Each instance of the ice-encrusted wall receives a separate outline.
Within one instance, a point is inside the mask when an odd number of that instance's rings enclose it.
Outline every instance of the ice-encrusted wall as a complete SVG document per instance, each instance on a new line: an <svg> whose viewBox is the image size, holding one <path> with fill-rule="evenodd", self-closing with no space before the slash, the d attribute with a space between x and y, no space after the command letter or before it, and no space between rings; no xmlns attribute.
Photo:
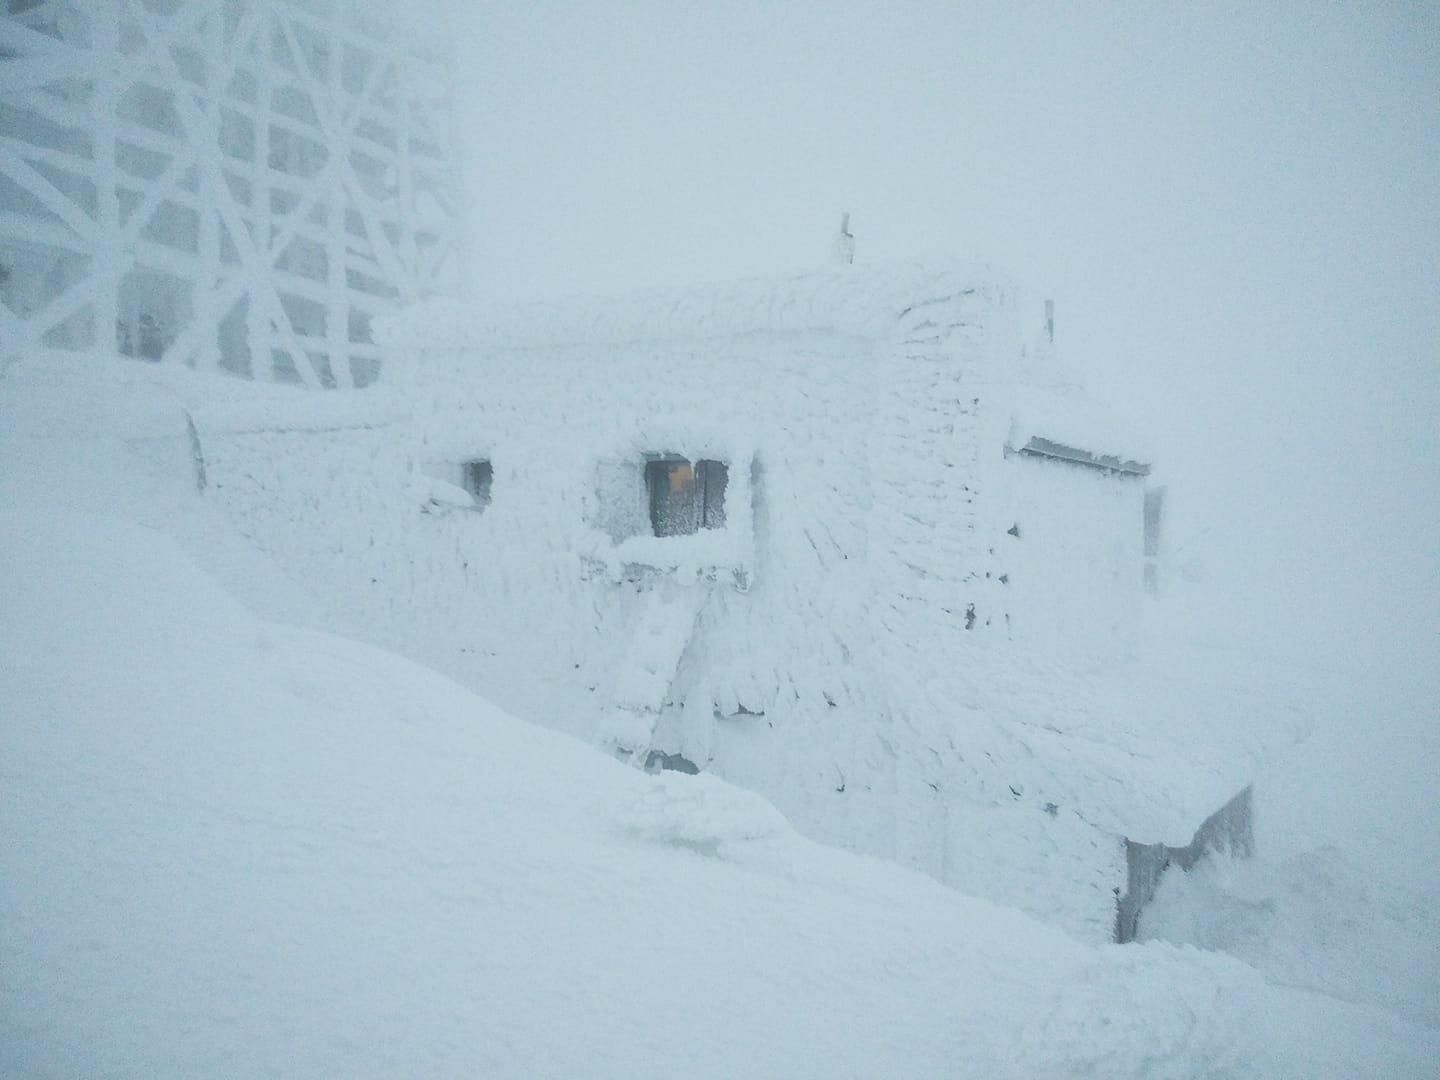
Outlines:
<svg viewBox="0 0 1440 1080"><path fill-rule="evenodd" d="M695 641L707 642L709 683L723 712L766 710L782 694L819 699L831 688L815 672L833 663L796 664L789 655L753 656L748 648L763 635L792 638L801 652L826 652L826 645L803 645L819 619L857 624L866 597L864 523L871 493L864 434L875 375L869 343L836 335L611 347L602 358L584 347L496 352L475 369L475 393L417 403L425 418L352 420L343 425L248 426L201 414L209 482L243 529L301 575L342 621L366 628L381 626L390 641L432 657L517 711L583 730L577 700L608 707L630 626L652 585L603 565L616 543L604 532L606 487L656 449L731 461L730 502L752 494L754 525L734 506L717 562L754 561L747 592L724 575L657 574L702 598ZM486 458L494 469L490 504L482 510L427 508L420 476L429 465ZM689 552L704 535L655 546ZM846 626L836 624L829 638L847 636ZM774 513L776 504L804 513Z"/></svg>
<svg viewBox="0 0 1440 1080"><path fill-rule="evenodd" d="M1124 654L1134 646L1143 572L1143 525L1144 483L1140 477L1107 472L1050 458L1014 453L1007 455L995 476L995 510L1000 523L1010 522L997 537L992 530L993 570L1005 576L1003 616L1026 644L1079 660L1101 654Z"/></svg>
<svg viewBox="0 0 1440 1080"><path fill-rule="evenodd" d="M630 320L612 310L573 320L537 317L530 337L505 324L405 357L389 407L296 423L199 413L209 495L222 501L243 530L328 606L327 622L444 669L519 714L643 760L652 750L686 760L764 794L810 836L902 862L945 881L1047 917L1088 938L1109 937L1124 869L1124 800L1095 798L1109 763L1075 766L1064 743L1031 732L1086 711L1082 693L1061 697L1044 666L1016 665L1027 641L1076 625L1092 659L1124 651L1122 610L1139 586L1140 512L1123 480L1071 466L1018 460L1004 451L1011 418L1007 357L1022 347L1004 289L944 276L903 283L895 296L847 295L848 278L794 303L698 316L680 304ZM725 531L682 538L633 537L642 458L650 451L720 459L730 464ZM428 478L469 460L489 460L494 471L488 506L466 510L432 499ZM1121 572L1131 531L1136 554L1130 581ZM1088 584L1068 590L1056 583L1077 575Z"/></svg>

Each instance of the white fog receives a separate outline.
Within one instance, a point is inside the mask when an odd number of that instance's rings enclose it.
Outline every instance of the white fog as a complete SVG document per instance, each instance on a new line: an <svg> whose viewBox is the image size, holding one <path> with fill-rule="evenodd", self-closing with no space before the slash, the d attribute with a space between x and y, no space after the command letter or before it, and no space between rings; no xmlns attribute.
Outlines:
<svg viewBox="0 0 1440 1080"><path fill-rule="evenodd" d="M485 3L462 0L5 0L0 39L0 1075L20 1077L1431 1076L1440 1057L1440 800L1440 11L1428 5L859 3Z"/></svg>

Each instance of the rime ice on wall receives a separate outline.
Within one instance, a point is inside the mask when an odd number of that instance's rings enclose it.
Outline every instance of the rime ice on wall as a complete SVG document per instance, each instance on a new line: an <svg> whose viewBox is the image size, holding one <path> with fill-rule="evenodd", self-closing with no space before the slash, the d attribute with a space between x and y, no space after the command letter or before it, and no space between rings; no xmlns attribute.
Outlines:
<svg viewBox="0 0 1440 1080"><path fill-rule="evenodd" d="M1137 477L1008 452L1025 396L1013 386L1023 344L1012 292L984 273L905 268L891 273L837 272L622 302L469 312L441 303L406 312L386 328L403 418L259 426L197 413L212 489L243 529L329 605L328 623L438 665L521 715L567 730L635 761L688 762L762 793L810 836L905 863L965 890L1024 908L1094 940L1109 938L1125 873L1123 838L1182 840L1244 781L1235 763L1205 758L1138 700L1126 666L1142 579L1143 490ZM726 463L725 527L666 537L649 536L645 463L656 455ZM434 498L433 481L476 459L491 463L489 501L481 513ZM1072 401L1065 423L1082 424L1086 410Z"/></svg>
<svg viewBox="0 0 1440 1080"><path fill-rule="evenodd" d="M359 5L340 0L196 0L179 6L142 0L11 0L0 27L0 367L38 348L91 349L307 384L345 387L373 380L380 356L370 337L371 317L444 288L454 278L455 190L442 52L416 35L428 22L413 5Z"/></svg>

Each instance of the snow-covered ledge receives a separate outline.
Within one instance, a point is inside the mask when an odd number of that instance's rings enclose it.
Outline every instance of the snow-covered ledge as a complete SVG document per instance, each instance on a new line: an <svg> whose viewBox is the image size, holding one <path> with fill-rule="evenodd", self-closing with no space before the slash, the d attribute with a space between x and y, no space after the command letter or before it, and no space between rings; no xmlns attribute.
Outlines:
<svg viewBox="0 0 1440 1080"><path fill-rule="evenodd" d="M708 529L686 536L633 536L617 544L602 532L591 531L588 544L580 551L581 559L592 572L615 582L648 580L665 575L680 583L704 581L725 581L741 592L748 590L753 579L753 534L747 529L743 532L732 523L723 529Z"/></svg>
<svg viewBox="0 0 1440 1080"><path fill-rule="evenodd" d="M419 507L422 513L433 515L441 515L458 512L475 512L483 508L471 493L458 485L423 472L415 472L407 483L407 494Z"/></svg>

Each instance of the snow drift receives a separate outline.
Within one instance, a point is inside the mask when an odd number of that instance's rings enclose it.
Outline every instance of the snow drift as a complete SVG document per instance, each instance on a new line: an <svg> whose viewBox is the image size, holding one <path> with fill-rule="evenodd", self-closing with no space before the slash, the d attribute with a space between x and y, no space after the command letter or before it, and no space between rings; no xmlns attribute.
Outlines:
<svg viewBox="0 0 1440 1080"><path fill-rule="evenodd" d="M1437 1032L1316 996L1275 989L1234 960L1162 945L1100 949L881 861L831 851L799 838L764 801L712 778L648 777L567 738L519 722L437 674L366 645L256 619L153 523L203 531L206 503L192 492L167 504L146 496L132 443L14 436L8 426L0 536L0 703L0 1073L13 1076L878 1076L1421 1076L1440 1055ZM91 512L108 479L107 517Z"/></svg>

